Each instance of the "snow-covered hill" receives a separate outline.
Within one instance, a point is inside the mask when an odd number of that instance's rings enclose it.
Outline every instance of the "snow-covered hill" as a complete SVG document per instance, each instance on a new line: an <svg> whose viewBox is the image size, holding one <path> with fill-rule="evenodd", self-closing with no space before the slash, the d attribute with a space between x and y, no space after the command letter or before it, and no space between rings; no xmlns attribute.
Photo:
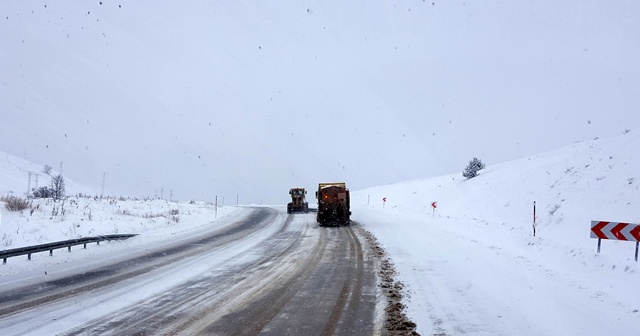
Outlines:
<svg viewBox="0 0 640 336"><path fill-rule="evenodd" d="M601 253L597 255L597 239L590 238L590 220L640 223L640 157L636 154L640 144L640 134L634 131L618 137L578 143L550 152L490 166L468 181L460 173L356 191L353 197L354 220L376 235L395 263L399 279L405 286L408 313L422 335L633 335L635 326L640 322L639 288L640 268L634 258L636 242L603 240ZM537 236L533 236L533 202L537 203ZM437 201L435 212L430 206Z"/></svg>
<svg viewBox="0 0 640 336"><path fill-rule="evenodd" d="M37 164L10 154L5 152L0 152L0 196L16 196L24 198L36 188L50 185L52 177L60 174L60 171L52 168L45 173L45 166ZM84 194L95 195L99 195L100 190L90 187L78 185L73 179L65 178L65 184L66 194L71 195Z"/></svg>

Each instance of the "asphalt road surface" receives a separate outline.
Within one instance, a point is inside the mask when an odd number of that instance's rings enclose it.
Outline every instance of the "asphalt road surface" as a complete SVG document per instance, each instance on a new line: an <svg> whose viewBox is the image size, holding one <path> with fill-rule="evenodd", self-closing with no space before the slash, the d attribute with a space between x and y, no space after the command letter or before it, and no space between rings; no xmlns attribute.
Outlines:
<svg viewBox="0 0 640 336"><path fill-rule="evenodd" d="M315 220L315 213L287 215L284 209L258 207L249 210L223 228L155 247L132 253L111 263L90 269L83 268L53 280L0 289L0 334L5 335L244 335L377 335L382 333L382 309L374 259L366 250L364 240L350 227L319 227Z"/></svg>

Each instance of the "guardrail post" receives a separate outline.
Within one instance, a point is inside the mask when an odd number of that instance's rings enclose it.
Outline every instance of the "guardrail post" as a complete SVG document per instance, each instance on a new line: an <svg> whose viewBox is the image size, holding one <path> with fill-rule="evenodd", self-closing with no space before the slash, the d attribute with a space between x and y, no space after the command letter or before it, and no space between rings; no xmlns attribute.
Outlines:
<svg viewBox="0 0 640 336"><path fill-rule="evenodd" d="M50 256L52 256L55 249L67 247L69 252L71 252L71 246L84 245L85 250L87 248L87 244L91 242L95 242L100 246L100 241L123 240L137 235L134 234L121 234L119 235L110 235L95 237L90 237L57 242L19 248L0 251L0 257L3 261L3 264L6 264L9 257L27 255L29 260L31 260L31 254L36 253L49 251Z"/></svg>

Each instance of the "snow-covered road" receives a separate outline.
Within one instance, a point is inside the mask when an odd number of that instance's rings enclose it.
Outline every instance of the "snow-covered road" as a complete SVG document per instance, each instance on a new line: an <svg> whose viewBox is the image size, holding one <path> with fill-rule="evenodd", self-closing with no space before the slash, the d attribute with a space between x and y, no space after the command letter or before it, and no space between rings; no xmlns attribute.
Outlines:
<svg viewBox="0 0 640 336"><path fill-rule="evenodd" d="M64 332L100 316L109 315L121 316L124 307L136 307L147 300L167 292L207 273L214 269L218 272L223 272L230 267L257 258L256 255L245 253L282 227L284 219L274 211L268 212L265 208L259 216L247 210L241 212L238 217L228 218L226 222L197 230L165 241L145 243L144 238L133 238L125 242L108 244L113 251L106 258L102 257L61 267L48 273L46 278L39 277L26 284L24 279L6 284L2 290L2 316L0 327L4 334L43 334Z"/></svg>
<svg viewBox="0 0 640 336"><path fill-rule="evenodd" d="M21 281L8 282L0 291L0 329L4 335L157 334L254 334L260 332L270 334L320 333L339 334L357 333L372 334L375 328L381 328L381 321L374 322L379 304L373 260L369 259L351 228L319 228L312 214L287 215L283 209L259 207L244 209L220 223L160 242L144 243L143 239L133 238L127 241L110 244L115 253L89 264L61 267L43 281L34 279L28 283Z"/></svg>

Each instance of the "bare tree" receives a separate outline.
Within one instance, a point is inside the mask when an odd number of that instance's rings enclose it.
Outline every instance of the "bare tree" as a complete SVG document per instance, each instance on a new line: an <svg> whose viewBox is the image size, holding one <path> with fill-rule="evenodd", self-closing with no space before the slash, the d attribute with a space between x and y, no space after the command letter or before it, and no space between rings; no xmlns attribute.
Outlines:
<svg viewBox="0 0 640 336"><path fill-rule="evenodd" d="M64 179L61 174L56 176L53 176L51 182L51 188L53 192L53 196L54 200L59 200L65 197L65 186Z"/></svg>
<svg viewBox="0 0 640 336"><path fill-rule="evenodd" d="M50 165L46 164L45 164L43 168L43 173L44 173L48 175L50 175L51 171L52 171L52 167Z"/></svg>

